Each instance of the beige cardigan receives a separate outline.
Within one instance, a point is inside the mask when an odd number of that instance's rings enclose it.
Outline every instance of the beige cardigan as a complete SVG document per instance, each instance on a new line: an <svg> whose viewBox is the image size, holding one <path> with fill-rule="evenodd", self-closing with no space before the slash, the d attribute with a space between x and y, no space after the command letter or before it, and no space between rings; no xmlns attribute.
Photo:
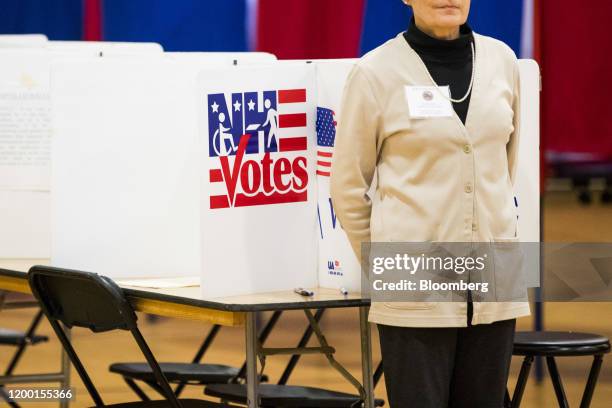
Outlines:
<svg viewBox="0 0 612 408"><path fill-rule="evenodd" d="M465 126L457 115L441 118L411 119L404 91L406 85L433 85L419 56L400 34L360 59L350 74L344 90L331 174L331 195L336 213L359 259L361 242L416 241L470 242L518 241L517 212L514 204L513 181L517 163L519 116L519 84L517 59L512 50L502 42L474 33L476 54L474 84ZM370 321L382 324L411 327L463 327L467 325L467 303L387 303L373 302L369 317ZM525 303L487 303L474 303L473 324L482 324L529 315L529 305ZM376 173L376 191L371 200L367 195Z"/></svg>

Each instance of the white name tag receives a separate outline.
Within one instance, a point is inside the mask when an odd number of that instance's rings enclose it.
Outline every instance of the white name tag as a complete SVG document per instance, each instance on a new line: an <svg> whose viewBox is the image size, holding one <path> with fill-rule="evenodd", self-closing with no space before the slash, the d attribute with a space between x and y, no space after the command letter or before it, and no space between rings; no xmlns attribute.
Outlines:
<svg viewBox="0 0 612 408"><path fill-rule="evenodd" d="M446 99L443 95L450 97L450 91L448 86L442 86L437 89L433 86L405 86L405 96L408 103L410 116L413 118L448 117L453 116L453 108L450 100Z"/></svg>

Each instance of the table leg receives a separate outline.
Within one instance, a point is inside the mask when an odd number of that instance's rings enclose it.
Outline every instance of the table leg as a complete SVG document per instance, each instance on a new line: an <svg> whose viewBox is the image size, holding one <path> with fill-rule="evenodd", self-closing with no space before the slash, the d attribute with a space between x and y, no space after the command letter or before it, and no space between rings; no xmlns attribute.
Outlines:
<svg viewBox="0 0 612 408"><path fill-rule="evenodd" d="M61 351L61 368L62 380L60 385L61 389L68 389L70 386L70 360L66 352L62 346ZM70 401L66 399L60 402L60 408L68 408ZM66 337L70 340L71 336L71 330L64 326L64 332L66 333Z"/></svg>
<svg viewBox="0 0 612 408"><path fill-rule="evenodd" d="M245 331L246 337L246 360L247 366L246 375L247 397L247 404L248 408L259 408L258 389L257 360L257 317L255 312L247 312L246 315Z"/></svg>
<svg viewBox="0 0 612 408"><path fill-rule="evenodd" d="M372 349L370 325L368 321L368 317L369 307L365 306L359 307L360 318L361 352L363 383L365 394L364 408L374 408L374 390L373 381L372 358Z"/></svg>

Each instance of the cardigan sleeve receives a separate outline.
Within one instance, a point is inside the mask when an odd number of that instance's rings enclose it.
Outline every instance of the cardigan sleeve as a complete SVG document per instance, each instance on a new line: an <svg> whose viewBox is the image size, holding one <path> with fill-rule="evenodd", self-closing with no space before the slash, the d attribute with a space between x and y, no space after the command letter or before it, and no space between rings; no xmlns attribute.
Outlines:
<svg viewBox="0 0 612 408"><path fill-rule="evenodd" d="M511 181L514 186L515 182L515 178L518 161L518 150L520 135L520 77L518 65L518 62L515 58L514 78L513 101L513 110L514 114L513 121L513 132L510 137L506 147L507 153L508 168Z"/></svg>
<svg viewBox="0 0 612 408"><path fill-rule="evenodd" d="M331 171L330 190L333 206L340 224L344 230L359 261L361 261L361 242L370 242L370 220L372 205L371 201L367 194L373 179L377 158L378 122L380 110L369 82L360 66L355 66L349 75L345 86L341 104L342 110L339 118Z"/></svg>

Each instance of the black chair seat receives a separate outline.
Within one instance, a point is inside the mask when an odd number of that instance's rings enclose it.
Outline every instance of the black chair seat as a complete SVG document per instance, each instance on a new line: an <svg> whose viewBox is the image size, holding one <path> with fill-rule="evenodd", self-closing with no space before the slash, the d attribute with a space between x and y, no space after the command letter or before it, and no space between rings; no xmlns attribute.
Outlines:
<svg viewBox="0 0 612 408"><path fill-rule="evenodd" d="M21 345L27 343L31 344L35 344L48 341L48 337L41 335L36 335L31 338L27 341L25 333L9 329L4 328L0 328L0 345L12 345L16 346Z"/></svg>
<svg viewBox="0 0 612 408"><path fill-rule="evenodd" d="M207 384L226 383L233 379L239 372L238 368L224 365L214 364L182 363L160 363L160 366L169 382L181 382ZM150 367L147 363L116 363L109 366L109 371L113 372L128 378L144 381L155 381L153 373ZM263 382L269 381L267 375L260 375L260 381Z"/></svg>
<svg viewBox="0 0 612 408"><path fill-rule="evenodd" d="M168 381L173 382L195 382L203 384L212 383L226 383L238 374L239 369L231 366L215 364L179 363L165 363L161 362L160 366ZM109 369L111 372L119 374L126 377L143 381L155 381L154 375L150 367L147 363L116 363L111 365Z"/></svg>
<svg viewBox="0 0 612 408"><path fill-rule="evenodd" d="M326 408L349 408L360 401L360 397L356 395L312 387L270 384L260 384L258 390L262 408L273 407ZM213 396L221 399L244 404L246 400L247 389L245 385L241 384L216 384L207 386L204 391L205 395ZM384 405L384 400L376 399L375 404L378 408Z"/></svg>
<svg viewBox="0 0 612 408"><path fill-rule="evenodd" d="M106 405L106 407L113 408L170 408L173 406L167 401L161 400L159 401L144 401L125 403ZM181 399L180 402L183 408L239 408L237 407L213 402L191 399Z"/></svg>
<svg viewBox="0 0 612 408"><path fill-rule="evenodd" d="M601 354L606 353L610 351L610 343L607 337L595 334L570 332L541 331L543 332L516 332L514 342L514 355L551 356L579 356Z"/></svg>

